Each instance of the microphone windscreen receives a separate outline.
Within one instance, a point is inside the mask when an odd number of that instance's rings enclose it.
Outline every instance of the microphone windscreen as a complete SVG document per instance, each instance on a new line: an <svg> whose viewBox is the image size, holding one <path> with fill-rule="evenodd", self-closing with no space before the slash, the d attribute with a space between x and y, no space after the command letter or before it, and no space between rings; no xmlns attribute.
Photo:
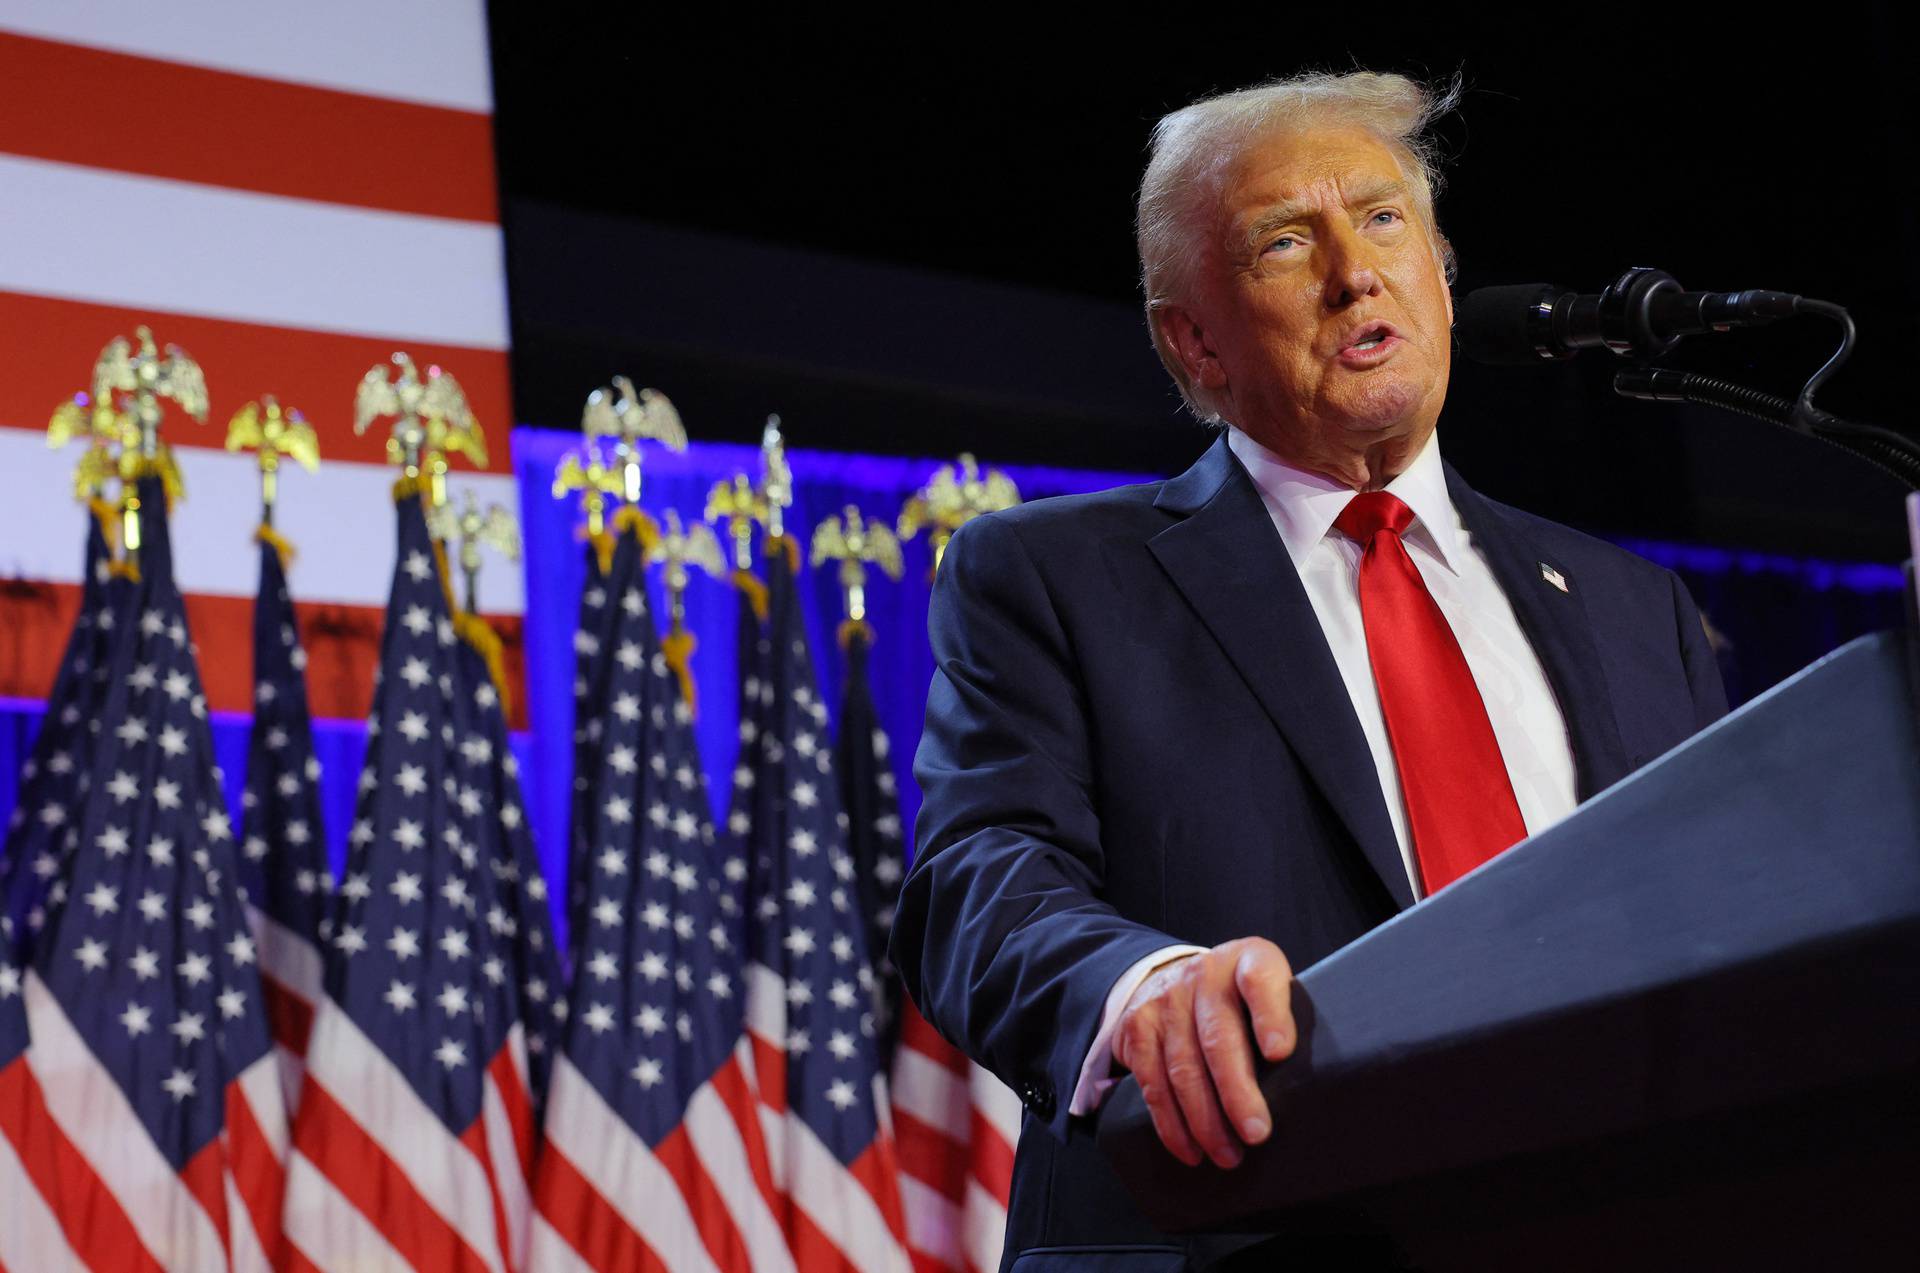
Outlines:
<svg viewBox="0 0 1920 1273"><path fill-rule="evenodd" d="M1546 360L1535 346L1536 308L1551 302L1561 290L1549 284L1523 284L1481 288L1467 294L1458 306L1455 329L1461 352L1473 361L1494 365L1537 365Z"/></svg>

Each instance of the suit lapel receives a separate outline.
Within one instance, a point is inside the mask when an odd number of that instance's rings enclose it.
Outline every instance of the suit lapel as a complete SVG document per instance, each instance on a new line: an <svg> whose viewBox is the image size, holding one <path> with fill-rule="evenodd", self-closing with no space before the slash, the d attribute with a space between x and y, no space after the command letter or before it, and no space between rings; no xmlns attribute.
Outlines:
<svg viewBox="0 0 1920 1273"><path fill-rule="evenodd" d="M1580 580L1561 562L1532 543L1508 511L1479 495L1449 466L1445 471L1453 503L1493 571L1552 686L1567 727L1575 764L1578 799L1586 800L1624 775L1630 769L1613 710L1611 693L1595 647ZM1547 578L1548 569L1559 579L1558 585Z"/></svg>
<svg viewBox="0 0 1920 1273"><path fill-rule="evenodd" d="M1149 547L1284 736L1399 907L1407 908L1414 899L1381 792L1377 770L1321 626L1256 488L1226 444L1224 434L1192 468L1165 486L1155 506L1187 516L1150 540Z"/></svg>

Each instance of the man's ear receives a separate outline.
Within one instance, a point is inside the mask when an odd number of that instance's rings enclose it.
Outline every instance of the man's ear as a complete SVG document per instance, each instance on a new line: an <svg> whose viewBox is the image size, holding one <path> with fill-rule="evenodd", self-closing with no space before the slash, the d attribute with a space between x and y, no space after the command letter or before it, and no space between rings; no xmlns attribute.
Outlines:
<svg viewBox="0 0 1920 1273"><path fill-rule="evenodd" d="M1205 328L1195 313L1185 305L1169 304L1155 310L1155 321L1159 328L1164 346L1179 363L1191 383L1207 389L1223 389L1227 383L1226 374Z"/></svg>

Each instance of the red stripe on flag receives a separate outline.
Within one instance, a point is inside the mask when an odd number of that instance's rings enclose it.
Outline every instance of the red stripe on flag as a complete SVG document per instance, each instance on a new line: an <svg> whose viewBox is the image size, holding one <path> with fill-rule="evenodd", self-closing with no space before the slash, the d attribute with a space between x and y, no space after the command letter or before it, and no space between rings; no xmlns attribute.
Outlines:
<svg viewBox="0 0 1920 1273"><path fill-rule="evenodd" d="M260 977L267 1015L273 1037L279 1045L301 1057L306 1055L314 1017L313 1004L262 969Z"/></svg>
<svg viewBox="0 0 1920 1273"><path fill-rule="evenodd" d="M667 1266L647 1245L643 1238L550 1141L543 1150L537 1188L537 1207L554 1231L596 1270L632 1270L636 1273L667 1273Z"/></svg>
<svg viewBox="0 0 1920 1273"><path fill-rule="evenodd" d="M902 1172L928 1186L957 1204L964 1201L968 1170L967 1149L943 1133L896 1106L893 1111L898 1159Z"/></svg>
<svg viewBox="0 0 1920 1273"><path fill-rule="evenodd" d="M796 1269L808 1273L865 1273L799 1207L789 1204L785 1218L785 1226Z"/></svg>
<svg viewBox="0 0 1920 1273"><path fill-rule="evenodd" d="M466 1150L474 1155L486 1178L494 1222L497 1248L502 1253L512 1252L511 1234L494 1165L486 1143L484 1112L475 1118L458 1139Z"/></svg>
<svg viewBox="0 0 1920 1273"><path fill-rule="evenodd" d="M89 1268L142 1273L163 1273L162 1266L145 1250L126 1212L51 1117L39 1086L23 1058L0 1070L0 1132L13 1146L34 1186L59 1220L71 1249Z"/></svg>
<svg viewBox="0 0 1920 1273"><path fill-rule="evenodd" d="M899 1046L911 1048L925 1057L954 1072L956 1076L965 1079L968 1074L969 1061L962 1053L940 1035L924 1018L910 1000L903 999L902 1006Z"/></svg>
<svg viewBox="0 0 1920 1273"><path fill-rule="evenodd" d="M502 1047L488 1067L496 1085L511 1129L522 1176L530 1181L533 1173L534 1141L535 1133L528 1078L516 1064L509 1047Z"/></svg>
<svg viewBox="0 0 1920 1273"><path fill-rule="evenodd" d="M950 1265L940 1258L915 1248L908 1252L914 1273L958 1273L957 1266Z"/></svg>
<svg viewBox="0 0 1920 1273"><path fill-rule="evenodd" d="M310 1073L302 1090L301 1108L294 1135L295 1146L415 1269L487 1271L487 1264L419 1193L411 1181L381 1147ZM408 1135L406 1127L382 1129L395 1137Z"/></svg>
<svg viewBox="0 0 1920 1273"><path fill-rule="evenodd" d="M1009 1198L1015 1158L1014 1146L1008 1144L997 1127L975 1107L971 1111L971 1140L968 1156L973 1176L989 1194L1004 1206Z"/></svg>
<svg viewBox="0 0 1920 1273"><path fill-rule="evenodd" d="M674 1180L702 1239L714 1261L723 1270L748 1270L751 1266L749 1248L735 1224L722 1196L695 1153L683 1123L653 1148L653 1155Z"/></svg>
<svg viewBox="0 0 1920 1273"><path fill-rule="evenodd" d="M364 719L370 707L384 611L380 607L296 602L295 608L308 658L307 679L310 710L316 718ZM0 697L45 698L50 691L79 605L80 585L20 580L0 580ZM185 596L190 632L197 646L203 684L212 710L248 714L252 709L252 598L193 594ZM510 728L521 732L527 728L522 617L489 615L489 622L502 639Z"/></svg>
<svg viewBox="0 0 1920 1273"><path fill-rule="evenodd" d="M738 1130L756 1187L772 1212L777 1215L780 1205L755 1097L736 1056L729 1059L709 1080L708 1085L718 1097Z"/></svg>
<svg viewBox="0 0 1920 1273"><path fill-rule="evenodd" d="M750 1034L759 1098L763 1104L775 1113L784 1114L787 1108L786 1093L786 1056L781 1048L755 1034Z"/></svg>
<svg viewBox="0 0 1920 1273"><path fill-rule="evenodd" d="M876 1203L889 1230L903 1248L906 1244L906 1229L903 1205L899 1189L899 1168L891 1138L881 1131L869 1146L848 1165L849 1174Z"/></svg>
<svg viewBox="0 0 1920 1273"><path fill-rule="evenodd" d="M210 1219L231 1261L233 1249L225 1188L225 1175L227 1170L226 1147L221 1137L216 1136L182 1166L179 1175L188 1192L199 1204Z"/></svg>
<svg viewBox="0 0 1920 1273"><path fill-rule="evenodd" d="M249 1216L261 1249L273 1267L281 1266L284 1249L281 1232L281 1223L285 1186L284 1168L256 1117L242 1085L238 1080L227 1085L227 1145L233 1181Z"/></svg>
<svg viewBox="0 0 1920 1273"><path fill-rule="evenodd" d="M0 32L0 63L8 67L9 92L0 96L0 150L50 160L328 202L490 223L498 221L490 118L483 114L266 79Z"/></svg>
<svg viewBox="0 0 1920 1273"><path fill-rule="evenodd" d="M360 381L375 364L386 364L397 348L412 354L423 375L428 365L441 365L459 381L489 443L489 471L508 472L508 436L513 420L505 351L309 331L304 329L126 308L0 290L0 330L7 332L7 374L0 378L0 424L29 429L43 427L59 404L90 386L93 366L102 348L117 335L131 337L138 324L151 326L156 341L179 345L202 367L210 393L209 424L196 425L176 411L166 433L170 445L223 447L226 423L247 402L268 393L304 414L317 433L322 459L385 463L385 432L374 426L364 436L353 433L353 402Z"/></svg>

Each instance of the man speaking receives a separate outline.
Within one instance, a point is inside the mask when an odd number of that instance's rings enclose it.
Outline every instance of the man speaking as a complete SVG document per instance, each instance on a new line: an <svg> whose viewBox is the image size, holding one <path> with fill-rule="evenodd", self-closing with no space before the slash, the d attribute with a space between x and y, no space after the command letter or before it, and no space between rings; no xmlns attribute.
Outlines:
<svg viewBox="0 0 1920 1273"><path fill-rule="evenodd" d="M1172 1238L1142 1219L1095 1147L1090 1116L1118 1074L1134 1073L1164 1144L1182 1160L1231 1167L1272 1129L1253 1075L1255 1054L1278 1061L1294 1048L1290 976L1526 837L1724 713L1724 694L1696 610L1677 578L1635 556L1478 495L1443 461L1438 434L1451 358L1450 250L1435 221L1428 124L1449 103L1404 77L1306 75L1198 102L1160 121L1138 200L1138 243L1151 338L1190 406L1220 434L1194 467L1171 481L1028 505L973 521L949 543L929 619L936 666L915 773L924 791L914 868L902 889L891 953L930 1021L1020 1094L1027 1108L1009 1212L1006 1264L1019 1269L1195 1269L1245 1241Z"/></svg>

